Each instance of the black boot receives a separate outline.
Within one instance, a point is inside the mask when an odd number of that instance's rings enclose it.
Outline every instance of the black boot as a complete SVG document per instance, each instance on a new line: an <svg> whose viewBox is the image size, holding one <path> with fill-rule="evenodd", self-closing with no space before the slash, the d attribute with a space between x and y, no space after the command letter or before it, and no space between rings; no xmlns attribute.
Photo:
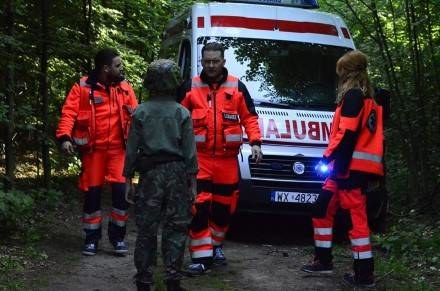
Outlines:
<svg viewBox="0 0 440 291"><path fill-rule="evenodd" d="M151 288L150 284L141 282L140 281L136 281L137 291L150 291L151 289Z"/></svg>
<svg viewBox="0 0 440 291"><path fill-rule="evenodd" d="M168 280L166 281L167 291L187 291L186 289L180 286L180 280Z"/></svg>
<svg viewBox="0 0 440 291"><path fill-rule="evenodd" d="M372 257L368 259L355 259L353 263L354 275L349 274L345 274L343 278L345 282L354 287L371 288L375 286L374 277L373 272L374 274L374 261Z"/></svg>

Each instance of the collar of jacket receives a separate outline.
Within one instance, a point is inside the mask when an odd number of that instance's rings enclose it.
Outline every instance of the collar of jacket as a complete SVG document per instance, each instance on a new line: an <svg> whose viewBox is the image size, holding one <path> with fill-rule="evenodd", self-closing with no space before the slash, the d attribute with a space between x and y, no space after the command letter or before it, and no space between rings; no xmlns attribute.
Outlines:
<svg viewBox="0 0 440 291"><path fill-rule="evenodd" d="M149 100L162 101L176 101L176 96L171 94L162 94L164 95L156 94L151 94L149 98Z"/></svg>
<svg viewBox="0 0 440 291"><path fill-rule="evenodd" d="M94 89L98 89L103 87L99 84L98 83L98 73L96 69L92 69L94 70L91 70L86 81L87 84L92 85L90 86ZM128 82L124 82L125 80L122 76L120 79L115 82L114 82L110 85L116 85L114 86L120 85L123 89L128 90L125 88L127 83L128 86Z"/></svg>
<svg viewBox="0 0 440 291"><path fill-rule="evenodd" d="M201 71L200 77L202 81L203 82L207 84L211 87L212 82L209 81L207 76L204 70ZM218 82L218 86L219 86L227 80L228 74L228 70L225 68L223 68L222 73L222 79Z"/></svg>

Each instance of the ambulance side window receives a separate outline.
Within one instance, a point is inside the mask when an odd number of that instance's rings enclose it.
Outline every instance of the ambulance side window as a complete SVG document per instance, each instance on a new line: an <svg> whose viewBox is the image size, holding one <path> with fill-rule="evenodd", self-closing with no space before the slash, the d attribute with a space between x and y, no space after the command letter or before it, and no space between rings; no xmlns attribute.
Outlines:
<svg viewBox="0 0 440 291"><path fill-rule="evenodd" d="M179 58L179 65L181 69L181 73L183 80L187 80L191 78L191 49L190 44L188 40L184 40L182 43Z"/></svg>

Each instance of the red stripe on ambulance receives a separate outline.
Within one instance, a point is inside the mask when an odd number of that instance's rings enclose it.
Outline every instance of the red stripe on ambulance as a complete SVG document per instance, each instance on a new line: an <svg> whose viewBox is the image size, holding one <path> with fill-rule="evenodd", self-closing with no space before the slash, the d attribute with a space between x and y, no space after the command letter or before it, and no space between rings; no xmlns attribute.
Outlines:
<svg viewBox="0 0 440 291"><path fill-rule="evenodd" d="M271 30L269 31L278 30L284 32L307 33L311 33L329 35L338 36L338 31L335 25L311 22L302 22L283 20L256 18L252 18L236 16L211 16L211 27L235 27L260 30Z"/></svg>

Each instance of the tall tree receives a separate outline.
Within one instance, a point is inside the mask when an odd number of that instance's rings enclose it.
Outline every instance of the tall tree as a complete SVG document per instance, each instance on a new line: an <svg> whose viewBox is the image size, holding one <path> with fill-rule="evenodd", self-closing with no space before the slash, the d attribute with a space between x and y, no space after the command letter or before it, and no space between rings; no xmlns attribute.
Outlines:
<svg viewBox="0 0 440 291"><path fill-rule="evenodd" d="M4 6L5 34L9 39L6 45L6 49L10 54L7 63L5 77L6 90L5 90L7 110L6 130L5 139L5 173L4 188L6 192L14 186L16 161L16 155L14 142L15 128L15 57L12 43L14 36L14 13L13 0L5 0Z"/></svg>
<svg viewBox="0 0 440 291"><path fill-rule="evenodd" d="M43 184L46 189L50 189L51 169L51 165L49 151L50 153L49 123L49 106L48 81L47 77L48 65L48 11L49 9L48 0L41 0L41 33L40 38L41 42L40 67L39 93L42 103L42 132L41 137L42 159L44 175L43 176Z"/></svg>

